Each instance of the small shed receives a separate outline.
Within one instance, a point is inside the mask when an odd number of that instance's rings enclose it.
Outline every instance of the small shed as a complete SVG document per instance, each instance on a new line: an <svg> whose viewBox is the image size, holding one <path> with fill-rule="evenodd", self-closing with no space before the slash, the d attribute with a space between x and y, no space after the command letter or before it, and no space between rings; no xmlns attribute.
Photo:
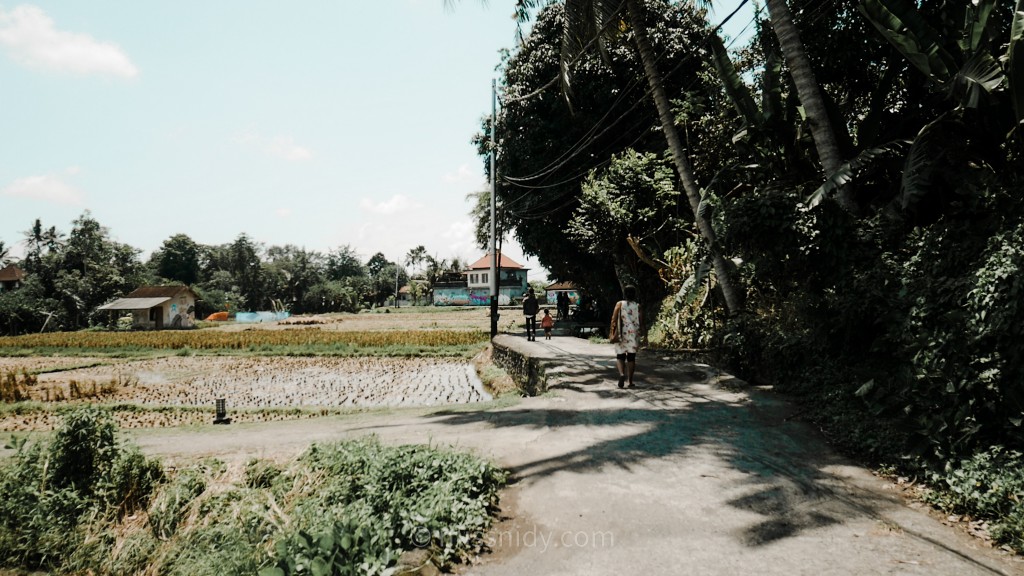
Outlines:
<svg viewBox="0 0 1024 576"><path fill-rule="evenodd" d="M579 302L579 295L578 288L572 282L564 281L559 281L551 284L546 287L546 299L548 304L556 304L559 293L564 293L569 297L570 305L577 305Z"/></svg>
<svg viewBox="0 0 1024 576"><path fill-rule="evenodd" d="M0 292L15 290L20 288L22 280L28 275L17 266L12 263L0 270Z"/></svg>
<svg viewBox="0 0 1024 576"><path fill-rule="evenodd" d="M199 296L187 286L142 286L124 297L99 307L98 310L121 311L131 311L133 316L133 326L152 329L193 327L194 322L195 303Z"/></svg>

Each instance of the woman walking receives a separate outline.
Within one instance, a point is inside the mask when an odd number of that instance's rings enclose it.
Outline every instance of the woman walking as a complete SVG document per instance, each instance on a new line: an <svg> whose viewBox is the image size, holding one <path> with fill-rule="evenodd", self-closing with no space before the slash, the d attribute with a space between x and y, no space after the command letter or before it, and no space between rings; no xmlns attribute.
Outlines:
<svg viewBox="0 0 1024 576"><path fill-rule="evenodd" d="M609 339L615 346L617 370L619 374L618 387L622 388L628 382L628 388L634 388L634 376L636 361L636 355L639 344L642 321L642 314L637 300L637 290L633 285L628 285L623 289L624 299L616 303L612 317L611 325L609 329Z"/></svg>

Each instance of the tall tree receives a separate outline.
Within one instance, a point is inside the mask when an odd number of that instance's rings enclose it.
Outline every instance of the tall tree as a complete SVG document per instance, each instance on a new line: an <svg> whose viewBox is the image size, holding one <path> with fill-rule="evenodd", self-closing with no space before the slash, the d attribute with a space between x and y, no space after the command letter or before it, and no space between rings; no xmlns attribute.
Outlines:
<svg viewBox="0 0 1024 576"><path fill-rule="evenodd" d="M766 0L771 25L777 36L781 50L786 62L808 121L817 152L826 177L830 176L838 170L843 161L835 131L813 70L786 0ZM851 194L851 190L849 186L838 189L837 200L844 209L850 212L855 210L856 206Z"/></svg>
<svg viewBox="0 0 1024 576"><path fill-rule="evenodd" d="M573 67L579 57L593 46L603 51L607 50L606 43L619 41L623 31L628 29L627 35L640 55L650 94L655 104L662 131L666 140L675 168L680 178L697 228L711 257L727 309L731 314L740 311L743 305L743 295L734 278L733 265L724 256L711 220L711 213L702 203L702 192L675 122L675 118L647 29L648 11L642 0L621 0L609 2L598 0L564 0L565 15L560 58L562 87L567 98L571 98L573 90ZM551 3L545 0L516 0L516 12L522 22L530 20L533 10Z"/></svg>
<svg viewBox="0 0 1024 576"><path fill-rule="evenodd" d="M187 285L195 284L199 280L200 266L200 246L186 234L176 234L163 242L156 259L156 271L159 276L166 279L180 282Z"/></svg>
<svg viewBox="0 0 1024 576"><path fill-rule="evenodd" d="M327 277L331 280L340 280L345 278L365 276L366 271L357 252L350 245L344 245L330 251L326 256L325 269Z"/></svg>
<svg viewBox="0 0 1024 576"><path fill-rule="evenodd" d="M406 265L417 269L425 262L428 255L426 248L422 245L419 245L408 252L405 257L405 263Z"/></svg>
<svg viewBox="0 0 1024 576"><path fill-rule="evenodd" d="M250 239L246 234L242 232L228 248L229 265L235 284L243 298L243 305L249 310L255 310L266 309L267 301L267 296L261 259L262 247Z"/></svg>

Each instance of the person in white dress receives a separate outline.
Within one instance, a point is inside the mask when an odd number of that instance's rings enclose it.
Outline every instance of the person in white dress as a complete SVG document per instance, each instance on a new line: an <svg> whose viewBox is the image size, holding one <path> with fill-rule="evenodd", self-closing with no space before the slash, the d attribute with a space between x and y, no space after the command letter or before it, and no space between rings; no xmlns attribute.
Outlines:
<svg viewBox="0 0 1024 576"><path fill-rule="evenodd" d="M636 362L636 355L640 342L642 326L642 314L637 299L637 290L633 285L628 285L623 289L624 299L616 303L613 313L611 325L609 329L609 340L615 344L616 362L619 375L618 387L622 388L628 383L629 388L634 388L634 377Z"/></svg>

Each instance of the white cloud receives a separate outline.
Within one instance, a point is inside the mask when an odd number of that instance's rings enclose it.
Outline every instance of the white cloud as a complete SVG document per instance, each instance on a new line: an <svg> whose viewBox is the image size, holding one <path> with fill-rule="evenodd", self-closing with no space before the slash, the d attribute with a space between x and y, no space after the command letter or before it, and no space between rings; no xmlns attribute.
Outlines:
<svg viewBox="0 0 1024 576"><path fill-rule="evenodd" d="M442 180L446 183L458 183L481 180L481 176L470 169L469 165L463 164L458 167L455 171L446 173L442 176Z"/></svg>
<svg viewBox="0 0 1024 576"><path fill-rule="evenodd" d="M95 74L134 77L138 75L138 70L123 50L114 43L99 41L86 34L69 32L56 29L53 20L40 8L30 5L21 5L7 12L0 9L0 46L4 47L11 58L19 63L33 68L78 74Z"/></svg>
<svg viewBox="0 0 1024 576"><path fill-rule="evenodd" d="M360 206L366 211L377 214L388 215L414 210L423 207L420 203L416 202L404 195L398 194L388 200L380 202L375 202L366 198L362 199Z"/></svg>
<svg viewBox="0 0 1024 576"><path fill-rule="evenodd" d="M448 253L459 255L474 254L480 252L475 240L475 229L473 223L469 220L459 220L451 223L445 231L441 233L440 237L446 242L445 247Z"/></svg>
<svg viewBox="0 0 1024 576"><path fill-rule="evenodd" d="M275 210L275 214L281 218L286 218L290 217L292 213L292 209L288 208L279 208Z"/></svg>
<svg viewBox="0 0 1024 576"><path fill-rule="evenodd" d="M61 205L83 205L83 198L81 192L63 181L59 177L52 175L44 175L42 176L31 176L18 179L0 191L0 195L25 198L43 201Z"/></svg>
<svg viewBox="0 0 1024 576"><path fill-rule="evenodd" d="M291 137L277 137L266 142L264 148L266 152L274 156L291 161L302 161L307 160L312 157L312 152L307 148L297 145Z"/></svg>
<svg viewBox="0 0 1024 576"><path fill-rule="evenodd" d="M254 131L250 131L241 135L238 139L241 142L254 145L269 155L279 158L294 162L304 161L312 158L313 154L311 150L303 146L298 145L291 136L264 137Z"/></svg>

